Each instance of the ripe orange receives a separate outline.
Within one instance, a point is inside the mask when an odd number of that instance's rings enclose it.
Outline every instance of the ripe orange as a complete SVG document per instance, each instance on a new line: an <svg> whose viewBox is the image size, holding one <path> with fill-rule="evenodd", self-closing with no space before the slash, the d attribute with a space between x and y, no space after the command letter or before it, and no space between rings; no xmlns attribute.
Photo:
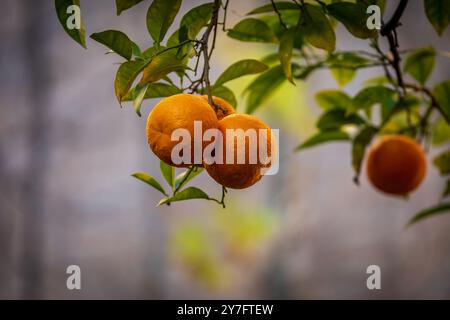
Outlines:
<svg viewBox="0 0 450 320"><path fill-rule="evenodd" d="M217 128L218 122L215 112L207 102L200 97L189 94L178 94L166 98L162 100L153 108L148 117L146 127L148 142L153 152L163 161L170 165L180 167L188 167L190 164L184 164L176 165L172 162L171 157L172 148L180 142L178 141L171 141L171 136L173 131L179 128L187 129L190 133L191 137L191 165L194 163L194 121L201 121L203 132L211 128ZM203 148L207 146L209 141L203 142Z"/></svg>
<svg viewBox="0 0 450 320"><path fill-rule="evenodd" d="M386 193L397 195L406 195L417 188L424 179L426 172L426 160L424 152L418 143L409 137L396 135L398 136L387 136L376 142L370 150L367 161L367 175L372 184L378 189Z"/></svg>
<svg viewBox="0 0 450 320"><path fill-rule="evenodd" d="M225 117L236 112L232 105L225 100L219 97L214 96L212 97L214 104L219 108L215 107L216 114L219 121L220 120ZM202 95L204 96L201 96L204 100L208 102L208 96L206 95Z"/></svg>
<svg viewBox="0 0 450 320"><path fill-rule="evenodd" d="M260 159L259 155L259 146L264 146L263 142L267 148L267 158L273 154L271 143L271 132L269 127L255 116L244 114L239 114L235 113L225 117L219 121L219 129L223 137L223 164L216 163L210 164L205 162L204 166L209 175L218 183L226 187L237 189L243 189L251 186L261 179L261 169L270 167L270 163L265 164L268 158ZM257 144L250 146L249 141L249 137L245 135L245 141L241 135L241 139L235 130L232 140L234 138L234 148L232 148L232 142L227 136L226 129L241 129L245 131L249 129L259 129L266 130L266 139L260 141L260 137L258 133L256 135ZM234 160L231 164L226 163L227 152L230 152L229 158L234 153ZM256 163L250 163L250 152L256 152ZM238 163L238 158L245 151L245 163ZM238 148L239 141L245 144L245 148Z"/></svg>

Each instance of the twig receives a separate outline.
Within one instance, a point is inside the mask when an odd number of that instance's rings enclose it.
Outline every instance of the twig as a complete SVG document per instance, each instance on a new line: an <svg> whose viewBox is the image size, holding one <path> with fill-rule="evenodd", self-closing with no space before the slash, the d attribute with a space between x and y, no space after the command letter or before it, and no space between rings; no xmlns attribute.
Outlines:
<svg viewBox="0 0 450 320"><path fill-rule="evenodd" d="M280 24L281 25L285 28L283 29L288 29L286 24L283 22L281 14L276 6L275 2L273 1L275 0L271 0L271 2L272 6L278 17Z"/></svg>

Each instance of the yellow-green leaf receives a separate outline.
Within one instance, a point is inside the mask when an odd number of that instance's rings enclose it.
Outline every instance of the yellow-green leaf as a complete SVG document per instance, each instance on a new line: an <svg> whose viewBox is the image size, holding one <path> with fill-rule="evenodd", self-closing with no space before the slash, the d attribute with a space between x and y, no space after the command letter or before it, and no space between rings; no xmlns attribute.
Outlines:
<svg viewBox="0 0 450 320"><path fill-rule="evenodd" d="M163 176L166 181L171 188L173 188L174 182L174 167L171 166L167 164L164 161L160 161L160 169Z"/></svg>
<svg viewBox="0 0 450 320"><path fill-rule="evenodd" d="M279 59L283 68L284 73L287 79L292 83L294 83L292 73L292 64L291 64L294 42L294 38L296 34L297 30L293 29L288 29L283 35L280 40L279 51Z"/></svg>
<svg viewBox="0 0 450 320"><path fill-rule="evenodd" d="M135 80L144 67L146 63L143 61L129 61L122 64L119 68L117 72L114 84L116 96L120 104L123 100L123 99L127 94L129 92L132 85Z"/></svg>
<svg viewBox="0 0 450 320"><path fill-rule="evenodd" d="M333 29L327 17L319 7L306 3L304 6L305 10L301 24L299 26L300 30L304 33L306 41L315 47L331 52L335 50L336 42L336 37Z"/></svg>
<svg viewBox="0 0 450 320"><path fill-rule="evenodd" d="M162 193L167 196L167 194L164 189L158 181L153 177L145 173L141 172L136 172L138 173L134 173L132 176L139 180L144 182Z"/></svg>
<svg viewBox="0 0 450 320"><path fill-rule="evenodd" d="M193 199L203 199L210 200L210 198L205 192L198 188L194 187L189 187L173 195L175 196L165 198L160 201L157 206L161 206L161 205L179 201L183 201Z"/></svg>
<svg viewBox="0 0 450 320"><path fill-rule="evenodd" d="M161 54L154 56L148 65L144 68L143 72L143 76L140 82L141 85L148 83L156 82L171 72L176 71L183 70L186 66L183 60L180 60L176 53L176 50L170 50Z"/></svg>
<svg viewBox="0 0 450 320"><path fill-rule="evenodd" d="M404 67L404 71L412 76L416 80L421 84L425 84L432 72L435 64L436 50L431 46L416 50L407 57Z"/></svg>

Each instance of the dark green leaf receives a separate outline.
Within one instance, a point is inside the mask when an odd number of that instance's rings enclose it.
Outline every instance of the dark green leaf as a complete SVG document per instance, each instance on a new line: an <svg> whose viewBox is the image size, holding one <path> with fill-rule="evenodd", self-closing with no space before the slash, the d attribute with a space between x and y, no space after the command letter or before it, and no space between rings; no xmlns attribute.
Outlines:
<svg viewBox="0 0 450 320"><path fill-rule="evenodd" d="M130 61L122 64L119 68L117 72L114 84L116 96L120 104L123 100L123 99L127 94L136 78L145 66L145 62L141 61Z"/></svg>
<svg viewBox="0 0 450 320"><path fill-rule="evenodd" d="M224 86L214 86L212 89L212 95L219 97L225 100L230 103L233 107L236 107L237 105L237 100L234 94L228 87Z"/></svg>
<svg viewBox="0 0 450 320"><path fill-rule="evenodd" d="M445 175L450 174L450 151L446 151L442 153L434 158L433 163L439 170L441 175Z"/></svg>
<svg viewBox="0 0 450 320"><path fill-rule="evenodd" d="M331 52L335 50L336 41L336 37L333 29L330 22L321 9L317 7L307 3L305 5L305 11L303 16L302 22L299 27L304 34L305 40L315 47Z"/></svg>
<svg viewBox="0 0 450 320"><path fill-rule="evenodd" d="M289 10L299 10L300 8L296 3L290 2L281 1L279 2L275 2L275 6L278 11ZM254 9L251 11L247 13L247 15L260 14L262 13L273 12L274 10L272 3L267 4Z"/></svg>
<svg viewBox="0 0 450 320"><path fill-rule="evenodd" d="M349 136L345 132L339 131L328 131L324 132L320 132L316 134L300 145L294 150L297 151L315 146L321 144L333 141L346 141L350 140Z"/></svg>
<svg viewBox="0 0 450 320"><path fill-rule="evenodd" d="M154 41L158 44L162 42L169 28L173 22L180 8L182 0L153 0L153 1L148 10L146 20L147 24L147 28L150 34Z"/></svg>
<svg viewBox="0 0 450 320"><path fill-rule="evenodd" d="M364 123L364 120L356 114L346 115L346 111L341 109L334 109L327 112L322 115L317 123L317 128L323 131L337 130L338 129L345 125L353 124L356 125L360 125Z"/></svg>
<svg viewBox="0 0 450 320"><path fill-rule="evenodd" d="M139 173L134 173L132 176L146 183L162 193L167 196L167 194L161 185L156 179L151 176L147 174L142 172L137 172Z"/></svg>
<svg viewBox="0 0 450 320"><path fill-rule="evenodd" d="M437 146L440 145L450 142L450 126L443 118L439 118L439 119L433 128L433 136L432 141L433 145Z"/></svg>
<svg viewBox="0 0 450 320"><path fill-rule="evenodd" d="M442 82L435 86L433 90L433 93L441 108L442 115L443 115L447 122L448 123L450 124L450 80L449 80Z"/></svg>
<svg viewBox="0 0 450 320"><path fill-rule="evenodd" d="M426 209L422 211L417 214L409 221L407 226L409 226L427 218L433 217L434 216L443 214L448 213L450 212L450 203L442 203L434 207Z"/></svg>
<svg viewBox="0 0 450 320"><path fill-rule="evenodd" d="M174 184L174 167L171 166L162 161L160 161L160 169L162 174L164 178L167 182L170 187L173 188Z"/></svg>
<svg viewBox="0 0 450 320"><path fill-rule="evenodd" d="M191 180L202 172L203 172L204 169L200 167L193 167L192 169L190 168L186 170L180 174L175 178L175 184L174 188L176 189L180 189L181 188L185 185Z"/></svg>
<svg viewBox="0 0 450 320"><path fill-rule="evenodd" d="M440 37L450 22L450 3L446 0L424 0L425 10L428 19L433 26L437 33L438 33Z"/></svg>
<svg viewBox="0 0 450 320"><path fill-rule="evenodd" d="M90 37L94 40L104 45L116 53L128 60L130 60L132 56L133 52L133 45L136 45L128 37L127 35L122 32L114 30L109 30L98 33L93 33Z"/></svg>
<svg viewBox="0 0 450 320"><path fill-rule="evenodd" d="M318 92L315 97L318 104L323 110L340 109L347 110L352 104L352 99L345 92L337 90L323 90Z"/></svg>
<svg viewBox="0 0 450 320"><path fill-rule="evenodd" d="M159 80L168 74L174 71L184 70L186 66L183 60L180 60L176 53L176 50L173 49L155 56L154 56L149 64L144 68L143 72L143 76L140 82L141 85L148 83L154 82Z"/></svg>
<svg viewBox="0 0 450 320"><path fill-rule="evenodd" d="M228 36L235 39L243 41L252 42L259 42L276 43L278 42L277 38L273 32L266 23L261 20L256 19L252 18L248 18L241 21L237 24L228 32Z"/></svg>
<svg viewBox="0 0 450 320"><path fill-rule="evenodd" d="M294 41L294 37L297 31L294 29L288 29L281 38L279 48L279 58L285 75L288 80L293 84L292 67L291 63L293 50Z"/></svg>
<svg viewBox="0 0 450 320"><path fill-rule="evenodd" d="M424 84L431 74L433 70L435 64L436 50L432 47L427 47L416 50L407 57L404 67L404 71L412 76L416 80L420 83Z"/></svg>
<svg viewBox="0 0 450 320"><path fill-rule="evenodd" d="M189 200L192 199L205 199L210 200L209 196L203 191L201 189L194 187L189 187L179 192L175 195L171 197L165 198L160 201L157 206L161 206L161 205L179 201Z"/></svg>
<svg viewBox="0 0 450 320"><path fill-rule="evenodd" d="M353 141L352 150L352 165L354 169L355 173L355 182L358 183L358 181L362 166L362 162L363 162L367 146L368 146L377 132L374 128L370 127L366 127L360 131Z"/></svg>
<svg viewBox="0 0 450 320"><path fill-rule="evenodd" d="M144 86L138 86L138 88L136 90L137 95L136 96L133 102L133 108L139 117L141 117L141 106L147 91L149 84L145 84Z"/></svg>
<svg viewBox="0 0 450 320"><path fill-rule="evenodd" d="M367 20L368 16L366 12L368 6L361 3L339 2L338 3L334 3L327 6L328 12L335 18L344 25L349 32L356 37L361 39L374 38L377 36L377 31L368 29L366 25Z"/></svg>
<svg viewBox="0 0 450 320"><path fill-rule="evenodd" d="M116 5L117 15L119 15L124 11L130 8L143 1L144 0L116 0Z"/></svg>
<svg viewBox="0 0 450 320"><path fill-rule="evenodd" d="M263 64L263 63L256 60L250 59L242 60L234 63L225 70L219 77L213 86L219 86L229 81L233 80L242 76L260 73L268 69L267 65Z"/></svg>
<svg viewBox="0 0 450 320"><path fill-rule="evenodd" d="M173 85L169 84L161 83L153 83L149 85L144 96L143 100L164 97L166 97L180 93L181 93L181 90ZM138 95L138 90L132 88L128 93L121 101L134 101Z"/></svg>
<svg viewBox="0 0 450 320"><path fill-rule="evenodd" d="M270 69L257 77L248 87L245 91L248 94L247 99L247 106L246 113L253 113L279 86L284 82L285 78L283 70L281 66L277 66Z"/></svg>
<svg viewBox="0 0 450 320"><path fill-rule="evenodd" d="M186 29L180 33L180 42L189 39L193 40L204 26L209 22L212 16L213 3L206 3L199 6L195 7L186 13L183 17L180 23L180 30Z"/></svg>
<svg viewBox="0 0 450 320"><path fill-rule="evenodd" d="M74 40L86 49L85 29L83 22L81 18L81 11L80 14L80 25L76 27L76 14L78 9L80 9L80 0L55 0L55 6L57 15L60 22L67 34ZM74 24L75 28L71 29L67 26L73 26Z"/></svg>

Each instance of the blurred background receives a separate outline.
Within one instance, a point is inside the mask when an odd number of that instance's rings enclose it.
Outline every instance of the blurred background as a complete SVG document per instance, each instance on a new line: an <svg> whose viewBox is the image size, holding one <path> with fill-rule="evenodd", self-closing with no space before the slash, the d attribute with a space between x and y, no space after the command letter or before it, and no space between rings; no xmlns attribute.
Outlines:
<svg viewBox="0 0 450 320"><path fill-rule="evenodd" d="M327 71L320 71L304 83L284 84L256 114L274 128L280 128L281 149L279 174L265 178L251 189L229 192L225 210L214 203L194 200L157 208L158 193L130 176L135 171L145 171L159 178L159 160L149 151L145 134L146 116L157 100L144 102L142 118L137 117L130 105L120 109L114 95L113 80L121 58L105 54L106 48L88 39L88 50L83 49L65 34L56 17L52 1L2 0L0 26L0 298L81 299L247 298L310 299L450 298L450 216L435 217L406 230L403 226L416 211L437 204L444 182L431 165L425 183L407 200L389 197L376 192L363 175L360 187L353 185L349 143L335 143L297 153L292 150L314 132L314 122L320 112L313 99L316 91L338 87ZM147 0L116 18L114 0L81 1L87 35L107 29L123 30L143 47L152 45L145 26ZM450 51L450 31L438 38L425 17L421 1L410 1L399 32L401 48L411 48L434 44L438 50ZM241 43L221 33L211 65L213 79L230 64L241 59L264 57L270 50L266 45ZM233 25L251 8L266 1L230 1L229 26ZM74 264L81 267L82 290L69 291L66 287L66 267ZM338 31L338 49L366 49L366 42L352 38L340 25ZM368 291L366 268L373 264L381 266L381 290ZM442 80L450 74L450 59L439 57L431 82ZM204 173L192 182L217 197L222 190ZM344 90L353 95L367 77L379 74L379 70L362 71ZM239 93L252 77L229 83ZM183 1L182 12L206 1ZM387 15L397 1L388 1ZM244 110L244 102L241 98L239 110Z"/></svg>

